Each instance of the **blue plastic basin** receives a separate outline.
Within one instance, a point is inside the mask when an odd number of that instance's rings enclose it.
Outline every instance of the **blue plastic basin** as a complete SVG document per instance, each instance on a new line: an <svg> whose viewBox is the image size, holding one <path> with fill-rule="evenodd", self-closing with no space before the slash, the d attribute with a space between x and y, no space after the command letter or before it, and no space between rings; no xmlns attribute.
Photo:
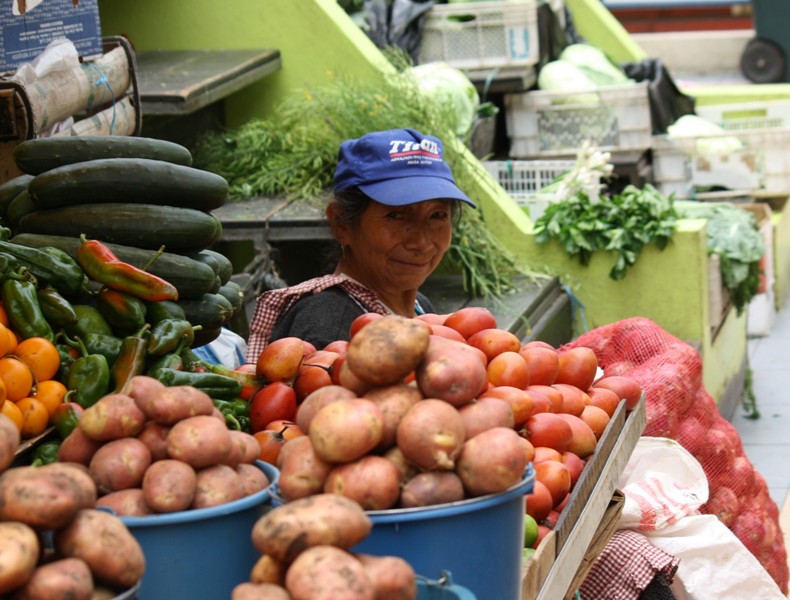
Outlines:
<svg viewBox="0 0 790 600"><path fill-rule="evenodd" d="M213 507L140 517L120 517L140 544L146 557L146 569L137 598L141 600L159 600L198 599L215 600L230 598L233 588L240 583L249 580L251 570L261 555L252 545L251 534L255 522L271 508L271 489L279 479L279 469L262 461L255 462L271 483L266 489L237 501Z"/></svg>
<svg viewBox="0 0 790 600"><path fill-rule="evenodd" d="M451 572L455 583L469 590L480 600L521 600L521 583L525 495L532 491L535 473L530 466L521 481L504 492L451 503L419 508L367 511L373 523L371 534L362 542L354 547L353 551L379 555L399 556L407 560L416 572L423 575L437 574L445 570ZM424 598L445 598L441 595Z"/></svg>

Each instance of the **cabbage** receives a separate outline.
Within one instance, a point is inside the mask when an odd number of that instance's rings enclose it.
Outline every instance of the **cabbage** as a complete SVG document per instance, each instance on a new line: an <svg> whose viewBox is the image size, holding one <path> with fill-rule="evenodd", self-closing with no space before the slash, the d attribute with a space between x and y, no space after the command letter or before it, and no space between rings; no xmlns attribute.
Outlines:
<svg viewBox="0 0 790 600"><path fill-rule="evenodd" d="M588 44L578 43L567 46L558 57L559 60L570 63L580 69L596 86L620 85L634 82L629 79L622 69L615 65L602 50Z"/></svg>
<svg viewBox="0 0 790 600"><path fill-rule="evenodd" d="M689 114L680 117L667 128L667 136L673 139L696 138L696 150L698 154L719 155L726 155L743 149L745 145L738 137L724 135L727 131L715 123L697 115Z"/></svg>
<svg viewBox="0 0 790 600"><path fill-rule="evenodd" d="M541 69L537 79L538 87L542 90L560 92L572 92L580 90L589 90L596 87L594 83L584 72L574 65L566 61L557 60L546 63ZM556 99L552 102L556 104L565 103L576 103L597 104L600 100L598 93L591 92L571 95Z"/></svg>
<svg viewBox="0 0 790 600"><path fill-rule="evenodd" d="M431 62L412 67L412 71L416 78L420 91L426 95L429 100L452 106L457 117L456 132L459 137L464 138L469 134L476 118L480 102L478 93L474 85L464 72L443 62Z"/></svg>

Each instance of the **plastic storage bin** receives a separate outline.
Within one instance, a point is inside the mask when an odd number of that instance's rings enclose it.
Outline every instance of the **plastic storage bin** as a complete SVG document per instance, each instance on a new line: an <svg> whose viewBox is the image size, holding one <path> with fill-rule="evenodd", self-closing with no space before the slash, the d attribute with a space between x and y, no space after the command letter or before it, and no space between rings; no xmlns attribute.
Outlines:
<svg viewBox="0 0 790 600"><path fill-rule="evenodd" d="M137 597L141 600L155 600L185 598L195 599L202 598L212 599L229 598L234 587L241 582L248 581L252 568L261 555L252 545L251 534L255 522L272 507L270 491L279 479L279 469L265 462L256 462L269 479L270 484L266 489L237 501L214 507L141 517L120 517L141 545L146 558L146 570Z"/></svg>
<svg viewBox="0 0 790 600"><path fill-rule="evenodd" d="M652 140L652 127L647 82L601 87L570 92L535 90L504 95L506 127L510 142L510 157L525 159L557 157L575 155L584 141L588 140L595 146L604 151L643 151L650 148Z"/></svg>
<svg viewBox="0 0 790 600"><path fill-rule="evenodd" d="M687 138L670 138L664 135L653 137L653 173L656 187L664 194L674 193L679 198L694 197L696 190L713 186L738 191L766 190L771 193L790 194L790 154L786 151L790 143L790 128L768 128L728 132L725 134ZM743 147L723 154L715 154L705 149L718 138L739 139Z"/></svg>
<svg viewBox="0 0 790 600"><path fill-rule="evenodd" d="M757 101L751 102L696 106L695 111L697 115L710 121L729 131L736 131L769 128L790 128L790 101L775 100L777 101Z"/></svg>
<svg viewBox="0 0 790 600"><path fill-rule="evenodd" d="M575 167L577 161L571 160L555 159L557 160L524 160L482 161L483 166L517 204L528 212L531 219L536 220L543 214L550 203L563 200L564 196L554 193L537 193L543 188ZM600 186L583 190L591 200L598 199L600 192Z"/></svg>
<svg viewBox="0 0 790 600"><path fill-rule="evenodd" d="M520 482L504 492L452 503L420 508L368 511L374 526L370 535L352 550L371 554L400 556L408 561L417 574L439 573L444 570L451 572L454 580L461 586L468 588L478 599L515 600L521 598L521 584L525 495L531 492L534 482L534 472L530 467Z"/></svg>
<svg viewBox="0 0 790 600"><path fill-rule="evenodd" d="M455 4L436 4L427 12L423 26L418 64L441 61L460 69L474 69L528 66L537 64L540 55L537 20L537 0L522 0L517 2L511 1L474 2Z"/></svg>

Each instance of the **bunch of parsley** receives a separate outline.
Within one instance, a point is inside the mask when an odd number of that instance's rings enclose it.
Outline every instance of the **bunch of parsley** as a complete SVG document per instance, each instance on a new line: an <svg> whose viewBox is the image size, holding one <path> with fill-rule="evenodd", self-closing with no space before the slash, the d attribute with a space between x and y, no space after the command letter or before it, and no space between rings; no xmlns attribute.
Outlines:
<svg viewBox="0 0 790 600"><path fill-rule="evenodd" d="M588 265L594 252L598 250L606 250L615 253L615 262L608 275L614 280L624 279L628 268L634 264L645 245L652 244L662 250L666 247L676 229L679 216L674 207L674 199L663 195L652 185L646 184L642 189L629 184L620 194L604 195L597 202L590 202L586 195L582 192L550 205L535 223L537 243L543 243L555 238L572 257L577 257L582 265Z"/></svg>

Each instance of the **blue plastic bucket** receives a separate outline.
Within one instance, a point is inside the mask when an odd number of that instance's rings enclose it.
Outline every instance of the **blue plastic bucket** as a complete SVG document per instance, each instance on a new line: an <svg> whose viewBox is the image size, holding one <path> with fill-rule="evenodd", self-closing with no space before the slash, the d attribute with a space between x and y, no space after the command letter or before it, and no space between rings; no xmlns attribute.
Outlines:
<svg viewBox="0 0 790 600"><path fill-rule="evenodd" d="M251 534L255 522L271 508L271 489L279 479L279 469L262 461L255 462L269 479L270 485L264 490L236 501L213 507L140 517L120 517L140 544L146 557L146 569L137 598L141 600L215 599L230 598L232 590L238 584L249 580L251 570L262 554L252 546Z"/></svg>
<svg viewBox="0 0 790 600"><path fill-rule="evenodd" d="M504 492L430 507L373 511L367 513L373 522L373 528L369 536L353 548L354 551L372 554L400 556L409 562L417 574L428 574L450 571L458 585L468 589L480 600L520 600L522 584L521 577L524 534L525 495L532 492L534 481L534 472L530 466L521 481Z"/></svg>
<svg viewBox="0 0 790 600"><path fill-rule="evenodd" d="M438 580L430 580L422 576L418 576L417 585L417 593L416 600L478 600L471 591L457 584L453 583L452 578L452 574L447 571L443 571Z"/></svg>

